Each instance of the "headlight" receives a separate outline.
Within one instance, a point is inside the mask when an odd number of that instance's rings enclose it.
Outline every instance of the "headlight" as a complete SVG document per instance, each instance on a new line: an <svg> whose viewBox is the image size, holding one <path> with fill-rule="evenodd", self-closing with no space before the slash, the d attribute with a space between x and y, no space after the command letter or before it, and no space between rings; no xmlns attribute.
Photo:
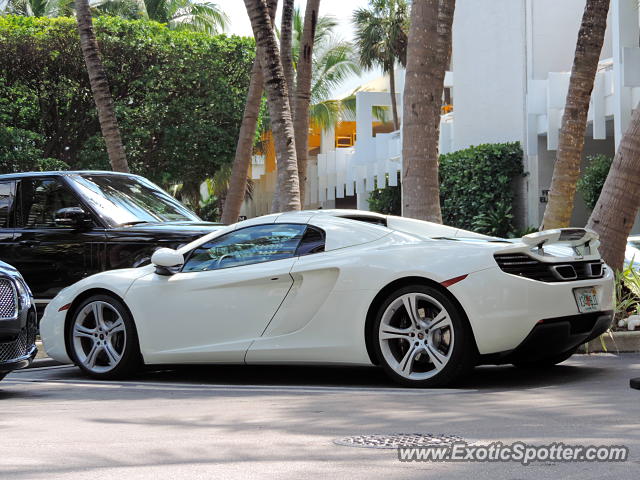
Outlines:
<svg viewBox="0 0 640 480"><path fill-rule="evenodd" d="M20 279L16 279L15 283L17 288L21 308L30 308L32 304L32 300L31 293L28 287L24 281Z"/></svg>

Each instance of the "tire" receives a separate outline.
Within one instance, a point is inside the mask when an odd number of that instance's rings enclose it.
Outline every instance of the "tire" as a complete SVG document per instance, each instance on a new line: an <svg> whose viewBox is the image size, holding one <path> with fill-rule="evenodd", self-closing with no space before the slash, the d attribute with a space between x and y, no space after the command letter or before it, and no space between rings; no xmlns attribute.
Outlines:
<svg viewBox="0 0 640 480"><path fill-rule="evenodd" d="M403 385L411 387L436 387L449 385L465 376L476 365L477 353L472 332L465 315L446 294L435 288L422 285L410 285L397 290L389 296L379 309L373 327L373 345L380 364L391 379ZM409 314L410 310L414 312L413 318Z"/></svg>
<svg viewBox="0 0 640 480"><path fill-rule="evenodd" d="M0 380L1 382L3 378L4 380L4 377L9 373L7 372L2 372L4 373L0 373Z"/></svg>
<svg viewBox="0 0 640 480"><path fill-rule="evenodd" d="M143 365L135 324L128 310L120 300L108 295L95 295L85 300L74 310L67 331L67 342L71 359L83 372L93 378L100 379L115 379L124 378L137 372Z"/></svg>
<svg viewBox="0 0 640 480"><path fill-rule="evenodd" d="M540 359L535 361L518 361L513 363L514 366L525 369L548 368L554 366L563 362L569 359L572 355L576 353L578 347L575 347L567 351L557 355L545 358Z"/></svg>

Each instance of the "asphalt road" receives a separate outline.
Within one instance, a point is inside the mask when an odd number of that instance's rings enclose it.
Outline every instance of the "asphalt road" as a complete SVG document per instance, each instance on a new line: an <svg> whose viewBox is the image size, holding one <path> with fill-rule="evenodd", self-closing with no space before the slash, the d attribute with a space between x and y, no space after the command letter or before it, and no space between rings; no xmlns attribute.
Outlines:
<svg viewBox="0 0 640 480"><path fill-rule="evenodd" d="M640 376L640 355L576 356L561 366L542 372L521 371L511 367L481 367L465 383L449 389L414 390L395 387L375 368L238 367L198 367L149 372L127 382L94 382L83 377L71 366L31 369L13 373L0 383L0 479L165 479L304 478L367 479L386 478L543 479L636 479L640 477L640 391L629 389L629 378ZM630 448L630 459L624 463L564 463L548 461L526 466L515 463L405 463L397 461L397 451L339 446L333 440L347 436L376 433L420 433L453 434L478 443L522 441L538 445L553 443L602 445L623 444Z"/></svg>

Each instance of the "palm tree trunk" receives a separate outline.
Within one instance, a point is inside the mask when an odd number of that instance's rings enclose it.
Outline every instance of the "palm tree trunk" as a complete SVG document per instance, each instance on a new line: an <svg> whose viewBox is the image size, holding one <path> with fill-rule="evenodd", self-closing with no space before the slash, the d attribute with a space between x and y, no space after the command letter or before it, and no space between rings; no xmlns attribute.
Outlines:
<svg viewBox="0 0 640 480"><path fill-rule="evenodd" d="M302 37L297 68L296 91L294 114L294 125L296 144L296 150L299 180L301 206L305 200L307 173L308 151L309 111L311 91L313 48L320 0L307 0Z"/></svg>
<svg viewBox="0 0 640 480"><path fill-rule="evenodd" d="M112 169L119 172L129 172L126 156L114 110L114 106L106 74L100 58L98 45L94 34L91 15L88 0L76 0L76 13L81 47L89 78L91 89L96 106L101 129L105 142Z"/></svg>
<svg viewBox="0 0 640 480"><path fill-rule="evenodd" d="M407 51L407 62L404 94L403 135L403 216L435 222L442 223L439 193L439 160L438 156L439 142L439 129L445 72L450 62L452 25L456 0L413 0L411 10L411 21Z"/></svg>
<svg viewBox="0 0 640 480"><path fill-rule="evenodd" d="M256 50L256 57L253 64L249 86L233 164L229 181L229 185L223 207L221 218L222 224L231 224L238 221L247 188L247 181L253 148L263 91L264 78L260 64L259 54ZM277 0L269 0L269 9L270 19L274 18L277 4Z"/></svg>
<svg viewBox="0 0 640 480"><path fill-rule="evenodd" d="M399 120L398 115L396 94L395 75L395 70L393 64L389 70L389 80L391 100L392 111L394 127L395 131L399 129Z"/></svg>
<svg viewBox="0 0 640 480"><path fill-rule="evenodd" d="M625 249L628 236L634 224L640 205L640 103L633 112L630 123L621 141L599 198L589 219L587 227L599 233L601 244L600 251L605 262L614 269L619 270L623 268Z"/></svg>
<svg viewBox="0 0 640 480"><path fill-rule="evenodd" d="M559 142L549 196L542 223L543 228L551 229L569 226L573 210L576 185L579 176L590 100L604 39L610 0L587 0L577 41L574 59L559 138Z"/></svg>
<svg viewBox="0 0 640 480"><path fill-rule="evenodd" d="M294 0L284 0L281 20L280 43L280 51L285 77L287 82L289 103L293 116L295 87L295 81L292 50L293 19L294 13Z"/></svg>
<svg viewBox="0 0 640 480"><path fill-rule="evenodd" d="M280 190L279 203L281 211L300 210L300 195L295 138L289 105L287 85L276 38L265 0L244 0L251 23L255 38L265 82L270 116L276 151L279 188Z"/></svg>

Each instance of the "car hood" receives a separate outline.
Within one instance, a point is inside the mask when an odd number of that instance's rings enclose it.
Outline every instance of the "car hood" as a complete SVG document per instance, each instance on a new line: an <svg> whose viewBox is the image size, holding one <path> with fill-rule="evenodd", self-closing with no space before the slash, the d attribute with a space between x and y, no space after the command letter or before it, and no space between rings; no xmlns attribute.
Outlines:
<svg viewBox="0 0 640 480"><path fill-rule="evenodd" d="M188 237L192 238L202 236L213 231L218 230L225 227L225 225L211 222L193 222L183 221L181 222L166 222L144 223L129 225L115 227L112 231L126 232L144 234L163 234Z"/></svg>

